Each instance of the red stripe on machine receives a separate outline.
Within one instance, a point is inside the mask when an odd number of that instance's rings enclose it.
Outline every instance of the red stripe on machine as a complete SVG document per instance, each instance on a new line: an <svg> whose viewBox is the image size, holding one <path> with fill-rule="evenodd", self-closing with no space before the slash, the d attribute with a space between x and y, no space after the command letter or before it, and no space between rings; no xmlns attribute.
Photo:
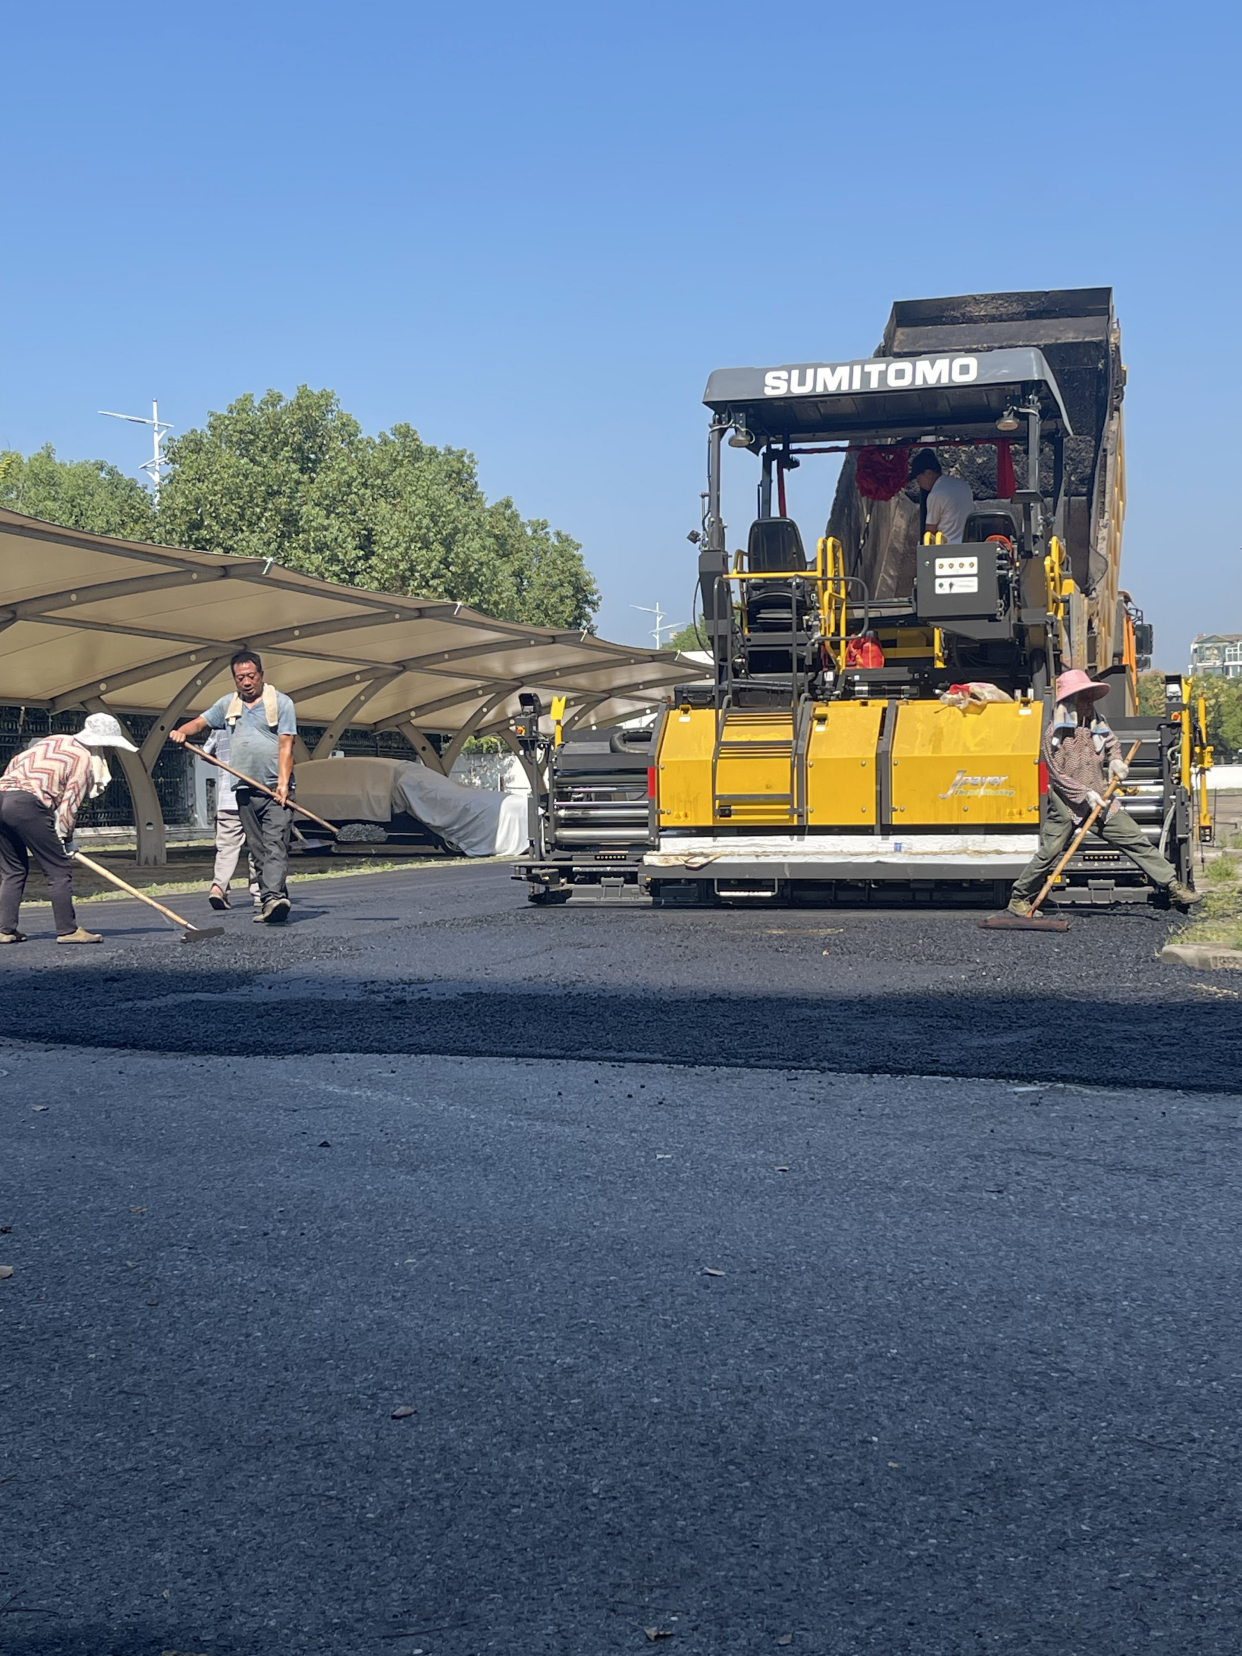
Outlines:
<svg viewBox="0 0 1242 1656"><path fill-rule="evenodd" d="M650 799L656 799L656 772L655 767L648 767L647 774L647 797Z"/></svg>
<svg viewBox="0 0 1242 1656"><path fill-rule="evenodd" d="M1042 797L1048 794L1048 773L1047 766L1044 762L1040 761L1038 767L1038 780L1039 792Z"/></svg>

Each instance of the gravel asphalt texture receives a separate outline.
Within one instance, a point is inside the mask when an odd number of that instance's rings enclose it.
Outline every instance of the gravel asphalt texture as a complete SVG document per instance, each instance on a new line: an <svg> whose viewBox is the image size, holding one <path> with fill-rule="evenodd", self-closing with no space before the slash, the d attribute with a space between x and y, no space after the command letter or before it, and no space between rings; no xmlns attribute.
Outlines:
<svg viewBox="0 0 1242 1656"><path fill-rule="evenodd" d="M226 915L227 938L189 947L135 903L82 905L106 945L81 953L52 946L48 911L29 910L30 944L0 951L0 1115L3 1125L4 1508L0 1643L7 1656L607 1656L664 1642L671 1656L947 1656L998 1651L1021 1656L1235 1656L1242 1644L1238 1151L1242 1124L1242 982L1159 965L1167 915L1090 913L1064 935L981 932L970 912L530 910L502 866L416 870L304 887L286 931Z"/></svg>
<svg viewBox="0 0 1242 1656"><path fill-rule="evenodd" d="M504 864L420 869L305 885L287 929L255 927L247 910L215 917L201 897L182 897L180 911L196 924L225 921L228 937L191 946L147 908L122 902L79 905L85 924L106 934L105 945L82 950L50 946L50 911L28 910L29 944L0 950L0 1037L237 1056L345 1052L557 1056L1009 1078L1212 1089L1236 1086L1242 1076L1242 981L1236 973L1199 974L1161 964L1156 954L1181 923L1176 915L1147 909L1079 913L1066 934L982 931L977 910L777 909L663 910L589 904L533 909Z"/></svg>

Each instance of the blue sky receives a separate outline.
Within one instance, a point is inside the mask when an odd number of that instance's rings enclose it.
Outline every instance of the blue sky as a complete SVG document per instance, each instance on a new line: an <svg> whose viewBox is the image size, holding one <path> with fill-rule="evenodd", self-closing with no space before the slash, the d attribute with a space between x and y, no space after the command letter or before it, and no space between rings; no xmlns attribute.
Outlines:
<svg viewBox="0 0 1242 1656"><path fill-rule="evenodd" d="M648 622L633 606L661 602L674 620L688 619L704 451L703 383L713 366L857 356L875 348L892 299L1024 287L1113 284L1128 369L1129 500L1123 580L1157 626L1157 665L1181 666L1196 630L1242 631L1239 362L1238 8L1221 4L857 5L626 4L337 4L283 0L156 8L125 0L48 0L9 10L2 126L7 176L0 445L28 450L50 440L64 458L104 457L135 473L146 453L141 431L98 418L97 408L160 412L184 430L246 390L330 385L369 431L406 419L428 440L472 449L484 488L578 537L604 592L600 632L637 642ZM789 500L808 535L821 530L831 478L803 466ZM751 481L737 455L730 544L744 533Z"/></svg>

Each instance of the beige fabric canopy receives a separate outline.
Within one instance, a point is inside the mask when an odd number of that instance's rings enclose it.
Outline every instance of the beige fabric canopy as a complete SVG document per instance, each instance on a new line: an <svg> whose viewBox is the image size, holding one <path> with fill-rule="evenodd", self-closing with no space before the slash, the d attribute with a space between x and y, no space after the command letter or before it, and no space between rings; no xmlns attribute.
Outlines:
<svg viewBox="0 0 1242 1656"><path fill-rule="evenodd" d="M150 735L125 767L138 821L140 861L164 861L163 826L150 772L170 727L188 712L201 711L232 686L228 658L242 644L262 652L267 677L294 700L301 723L327 726L314 752L326 756L346 728L401 731L427 763L446 772L470 735L494 733L505 739L522 690L567 697L566 722L614 723L647 710L681 682L702 677L703 668L671 654L610 644L589 634L495 620L454 602L379 594L315 579L264 560L179 550L78 532L0 509L0 703L156 715ZM440 755L428 740L429 732L452 738Z"/></svg>

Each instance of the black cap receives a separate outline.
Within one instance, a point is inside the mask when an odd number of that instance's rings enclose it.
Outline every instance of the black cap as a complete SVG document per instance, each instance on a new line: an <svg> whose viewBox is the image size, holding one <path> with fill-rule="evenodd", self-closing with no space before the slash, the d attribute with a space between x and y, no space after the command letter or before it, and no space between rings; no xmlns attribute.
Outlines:
<svg viewBox="0 0 1242 1656"><path fill-rule="evenodd" d="M910 464L910 477L915 478L928 471L942 473L942 468L934 450L927 448L923 448L915 453Z"/></svg>

